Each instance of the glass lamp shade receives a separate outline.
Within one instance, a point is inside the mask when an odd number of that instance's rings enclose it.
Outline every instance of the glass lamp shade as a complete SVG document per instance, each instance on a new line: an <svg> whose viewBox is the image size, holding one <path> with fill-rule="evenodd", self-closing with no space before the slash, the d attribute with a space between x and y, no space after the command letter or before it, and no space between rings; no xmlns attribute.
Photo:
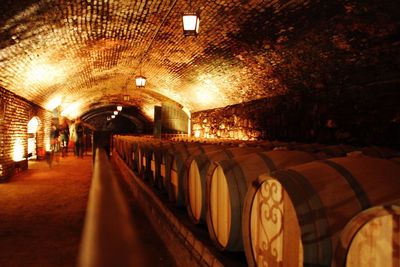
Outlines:
<svg viewBox="0 0 400 267"><path fill-rule="evenodd" d="M120 111L118 112L122 111L123 106L122 108L122 106L117 106L117 111Z"/></svg>
<svg viewBox="0 0 400 267"><path fill-rule="evenodd" d="M182 17L183 21L183 32L185 36L197 36L199 32L200 16L196 13L191 12L193 13L186 12L188 13L184 13Z"/></svg>
<svg viewBox="0 0 400 267"><path fill-rule="evenodd" d="M141 88L145 87L146 82L146 78L143 76L137 76L136 79L136 86L139 88Z"/></svg>
<svg viewBox="0 0 400 267"><path fill-rule="evenodd" d="M118 111L114 111L114 113L113 111L114 115L118 115Z"/></svg>

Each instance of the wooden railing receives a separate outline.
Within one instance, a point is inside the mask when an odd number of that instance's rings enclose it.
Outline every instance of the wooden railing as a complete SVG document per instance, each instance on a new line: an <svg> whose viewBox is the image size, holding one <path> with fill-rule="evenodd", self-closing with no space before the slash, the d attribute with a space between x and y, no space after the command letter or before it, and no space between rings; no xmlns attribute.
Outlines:
<svg viewBox="0 0 400 267"><path fill-rule="evenodd" d="M79 258L78 259L78 267L134 266L138 262L137 255L134 250L135 246L134 241L134 232L132 226L132 220L127 203L123 196L105 151L97 148L94 163L93 176L89 196Z"/></svg>

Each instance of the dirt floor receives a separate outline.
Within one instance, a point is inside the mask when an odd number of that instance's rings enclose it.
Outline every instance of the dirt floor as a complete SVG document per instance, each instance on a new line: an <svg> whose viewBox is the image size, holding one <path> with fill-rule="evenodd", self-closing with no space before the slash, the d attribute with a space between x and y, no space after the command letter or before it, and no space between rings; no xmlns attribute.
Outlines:
<svg viewBox="0 0 400 267"><path fill-rule="evenodd" d="M58 162L54 159L51 168L46 161L30 161L28 170L15 175L9 182L0 183L0 267L71 267L76 266L91 180L92 172L92 155L86 155L83 159L75 158L72 154L65 158L59 158ZM145 253L140 253L140 260L150 267L157 266L171 267L176 265L173 259L145 216L140 209L132 200L128 199L133 217L133 226L136 233L138 250ZM122 188L124 193L126 193L126 188Z"/></svg>
<svg viewBox="0 0 400 267"><path fill-rule="evenodd" d="M0 266L4 267L15 266L42 266L75 266L78 253L92 172L92 157L88 155L81 160L70 155L65 158L60 158L59 162L54 161L51 168L46 161L34 162L29 161L29 169L12 177L9 182L0 184Z"/></svg>

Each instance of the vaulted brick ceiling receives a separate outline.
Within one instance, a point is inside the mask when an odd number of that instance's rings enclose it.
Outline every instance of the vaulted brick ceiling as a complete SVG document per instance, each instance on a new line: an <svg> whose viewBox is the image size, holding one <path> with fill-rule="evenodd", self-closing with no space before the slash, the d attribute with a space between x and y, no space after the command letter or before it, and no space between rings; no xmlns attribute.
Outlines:
<svg viewBox="0 0 400 267"><path fill-rule="evenodd" d="M250 100L305 90L314 91L356 86L386 80L399 79L399 31L400 3L395 1L272 0L191 0L192 8L201 10L200 36L185 38L182 33L181 13L189 9L189 1L181 0L2 0L0 4L0 86L48 109L60 104L67 114L73 116L91 109L118 102L137 106L146 114L151 114L154 105L158 105L165 101L173 101L193 111L224 106ZM148 78L146 89L135 89L134 76L140 72ZM130 103L122 101L122 94L130 94Z"/></svg>

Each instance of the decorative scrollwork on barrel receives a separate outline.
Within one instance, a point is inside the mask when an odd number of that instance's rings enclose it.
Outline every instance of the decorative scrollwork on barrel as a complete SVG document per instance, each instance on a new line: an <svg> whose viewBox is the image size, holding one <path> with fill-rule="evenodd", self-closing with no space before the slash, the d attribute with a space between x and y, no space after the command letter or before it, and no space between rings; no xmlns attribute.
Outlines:
<svg viewBox="0 0 400 267"><path fill-rule="evenodd" d="M274 262L278 264L282 262L283 232L283 203L284 199L281 185L277 182L273 180L268 180L262 184L255 197L253 204L253 209L251 215L251 222L252 227L251 235L254 254L258 266L270 266L269 263Z"/></svg>

